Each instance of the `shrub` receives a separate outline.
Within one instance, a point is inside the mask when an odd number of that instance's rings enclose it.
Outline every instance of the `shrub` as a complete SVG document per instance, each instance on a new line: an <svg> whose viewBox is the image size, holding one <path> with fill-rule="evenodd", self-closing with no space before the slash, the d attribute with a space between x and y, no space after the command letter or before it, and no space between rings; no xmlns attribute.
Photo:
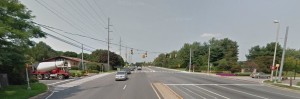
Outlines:
<svg viewBox="0 0 300 99"><path fill-rule="evenodd" d="M78 70L70 70L69 73L70 73L72 77L80 77L84 74L82 72L84 71Z"/></svg>
<svg viewBox="0 0 300 99"><path fill-rule="evenodd" d="M71 70L79 70L79 67L77 66L73 66L72 65Z"/></svg>
<svg viewBox="0 0 300 99"><path fill-rule="evenodd" d="M250 72L242 73L238 72L240 73L235 73L236 76L250 76L252 74Z"/></svg>
<svg viewBox="0 0 300 99"><path fill-rule="evenodd" d="M97 70L89 70L89 73L99 73L99 71Z"/></svg>

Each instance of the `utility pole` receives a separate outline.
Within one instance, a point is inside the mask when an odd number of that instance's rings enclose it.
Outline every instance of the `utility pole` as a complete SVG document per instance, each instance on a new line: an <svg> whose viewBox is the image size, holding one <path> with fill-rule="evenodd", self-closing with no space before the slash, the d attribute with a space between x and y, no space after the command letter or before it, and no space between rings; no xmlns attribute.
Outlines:
<svg viewBox="0 0 300 99"><path fill-rule="evenodd" d="M128 54L127 49L127 45L126 48L125 59L126 65L128 61L127 60L128 56L127 58L127 52Z"/></svg>
<svg viewBox="0 0 300 99"><path fill-rule="evenodd" d="M192 52L191 51L191 47L190 49L190 53L189 66L189 72L191 72L191 56Z"/></svg>
<svg viewBox="0 0 300 99"><path fill-rule="evenodd" d="M123 51L121 49L122 45L122 41L120 36L120 43L119 41L120 45L119 47L121 48L119 48L120 54L121 58L122 56L121 52Z"/></svg>
<svg viewBox="0 0 300 99"><path fill-rule="evenodd" d="M281 82L282 78L282 73L284 62L285 57L286 47L287 40L289 27L286 27L286 32L284 42L284 47L282 56L281 60L281 64L279 74L279 82Z"/></svg>
<svg viewBox="0 0 300 99"><path fill-rule="evenodd" d="M85 67L83 65L83 45L82 43L82 47L81 60L81 65L83 70L85 70Z"/></svg>
<svg viewBox="0 0 300 99"><path fill-rule="evenodd" d="M207 74L209 74L210 68L210 47L209 45L208 56L208 65Z"/></svg>
<svg viewBox="0 0 300 99"><path fill-rule="evenodd" d="M110 32L113 32L111 31L110 30L110 26L113 26L111 25L110 24L110 18L108 18L108 28L107 26L108 34L108 60L107 58L108 62L107 60L108 68L109 71L110 69L110 62L109 64L110 60L109 61L110 58L110 54L109 56L110 51L109 47L110 49Z"/></svg>

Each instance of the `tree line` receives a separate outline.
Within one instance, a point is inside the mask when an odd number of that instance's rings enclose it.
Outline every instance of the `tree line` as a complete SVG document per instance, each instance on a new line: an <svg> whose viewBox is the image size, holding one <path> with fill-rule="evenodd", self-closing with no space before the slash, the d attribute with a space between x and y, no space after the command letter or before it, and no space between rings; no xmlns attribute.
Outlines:
<svg viewBox="0 0 300 99"><path fill-rule="evenodd" d="M191 63L193 68L194 66L195 71L202 71L207 72L209 49L210 49L210 58L211 69L216 72L221 71L229 71L232 73L241 71L241 69L246 69L249 73L255 69L262 72L269 73L271 72L271 66L273 61L273 57L274 53L275 43L273 42L266 44L266 46L254 46L249 49L249 54L245 55L247 60L245 61L238 61L238 45L236 41L231 40L227 38L221 39L213 38L207 42L202 43L200 42L195 42L191 44L187 43L183 45L182 49L172 51L168 53L161 54L153 60L153 64L157 66L171 68L185 68L187 71L189 66L190 48L192 53L191 56ZM285 75L290 71L295 71L299 68L298 64L300 64L300 50L288 48L286 51L284 66ZM277 49L277 54L274 56L276 57L275 64L280 64L282 56L283 49L279 43Z"/></svg>

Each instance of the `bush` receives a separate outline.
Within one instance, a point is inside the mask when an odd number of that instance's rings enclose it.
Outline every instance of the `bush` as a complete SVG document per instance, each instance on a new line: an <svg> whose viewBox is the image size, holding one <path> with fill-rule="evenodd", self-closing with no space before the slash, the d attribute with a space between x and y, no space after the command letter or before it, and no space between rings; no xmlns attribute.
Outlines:
<svg viewBox="0 0 300 99"><path fill-rule="evenodd" d="M240 73L235 73L236 76L250 76L252 74L250 72L242 73L238 72Z"/></svg>
<svg viewBox="0 0 300 99"><path fill-rule="evenodd" d="M89 70L89 73L99 73L99 71L97 70Z"/></svg>
<svg viewBox="0 0 300 99"><path fill-rule="evenodd" d="M70 70L69 72L72 77L79 77L83 76L83 73L81 73L85 71L77 70Z"/></svg>
<svg viewBox="0 0 300 99"><path fill-rule="evenodd" d="M79 67L77 66L73 66L72 65L71 70L79 70Z"/></svg>
<svg viewBox="0 0 300 99"><path fill-rule="evenodd" d="M31 83L35 83L40 81L34 76L30 76L29 80L30 82Z"/></svg>

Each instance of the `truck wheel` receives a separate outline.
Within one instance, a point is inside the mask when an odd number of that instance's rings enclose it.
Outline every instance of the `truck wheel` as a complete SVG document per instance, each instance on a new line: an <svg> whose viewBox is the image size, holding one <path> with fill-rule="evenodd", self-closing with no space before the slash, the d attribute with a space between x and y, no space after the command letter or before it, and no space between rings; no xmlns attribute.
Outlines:
<svg viewBox="0 0 300 99"><path fill-rule="evenodd" d="M44 79L49 79L50 77L50 75L48 74L44 74Z"/></svg>
<svg viewBox="0 0 300 99"><path fill-rule="evenodd" d="M65 76L65 79L68 79L69 77L70 76Z"/></svg>
<svg viewBox="0 0 300 99"><path fill-rule="evenodd" d="M63 78L64 80L64 75L60 74L59 76L58 74L58 79L62 80Z"/></svg>
<svg viewBox="0 0 300 99"><path fill-rule="evenodd" d="M44 77L40 74L39 74L36 76L38 80L44 79L42 78Z"/></svg>

